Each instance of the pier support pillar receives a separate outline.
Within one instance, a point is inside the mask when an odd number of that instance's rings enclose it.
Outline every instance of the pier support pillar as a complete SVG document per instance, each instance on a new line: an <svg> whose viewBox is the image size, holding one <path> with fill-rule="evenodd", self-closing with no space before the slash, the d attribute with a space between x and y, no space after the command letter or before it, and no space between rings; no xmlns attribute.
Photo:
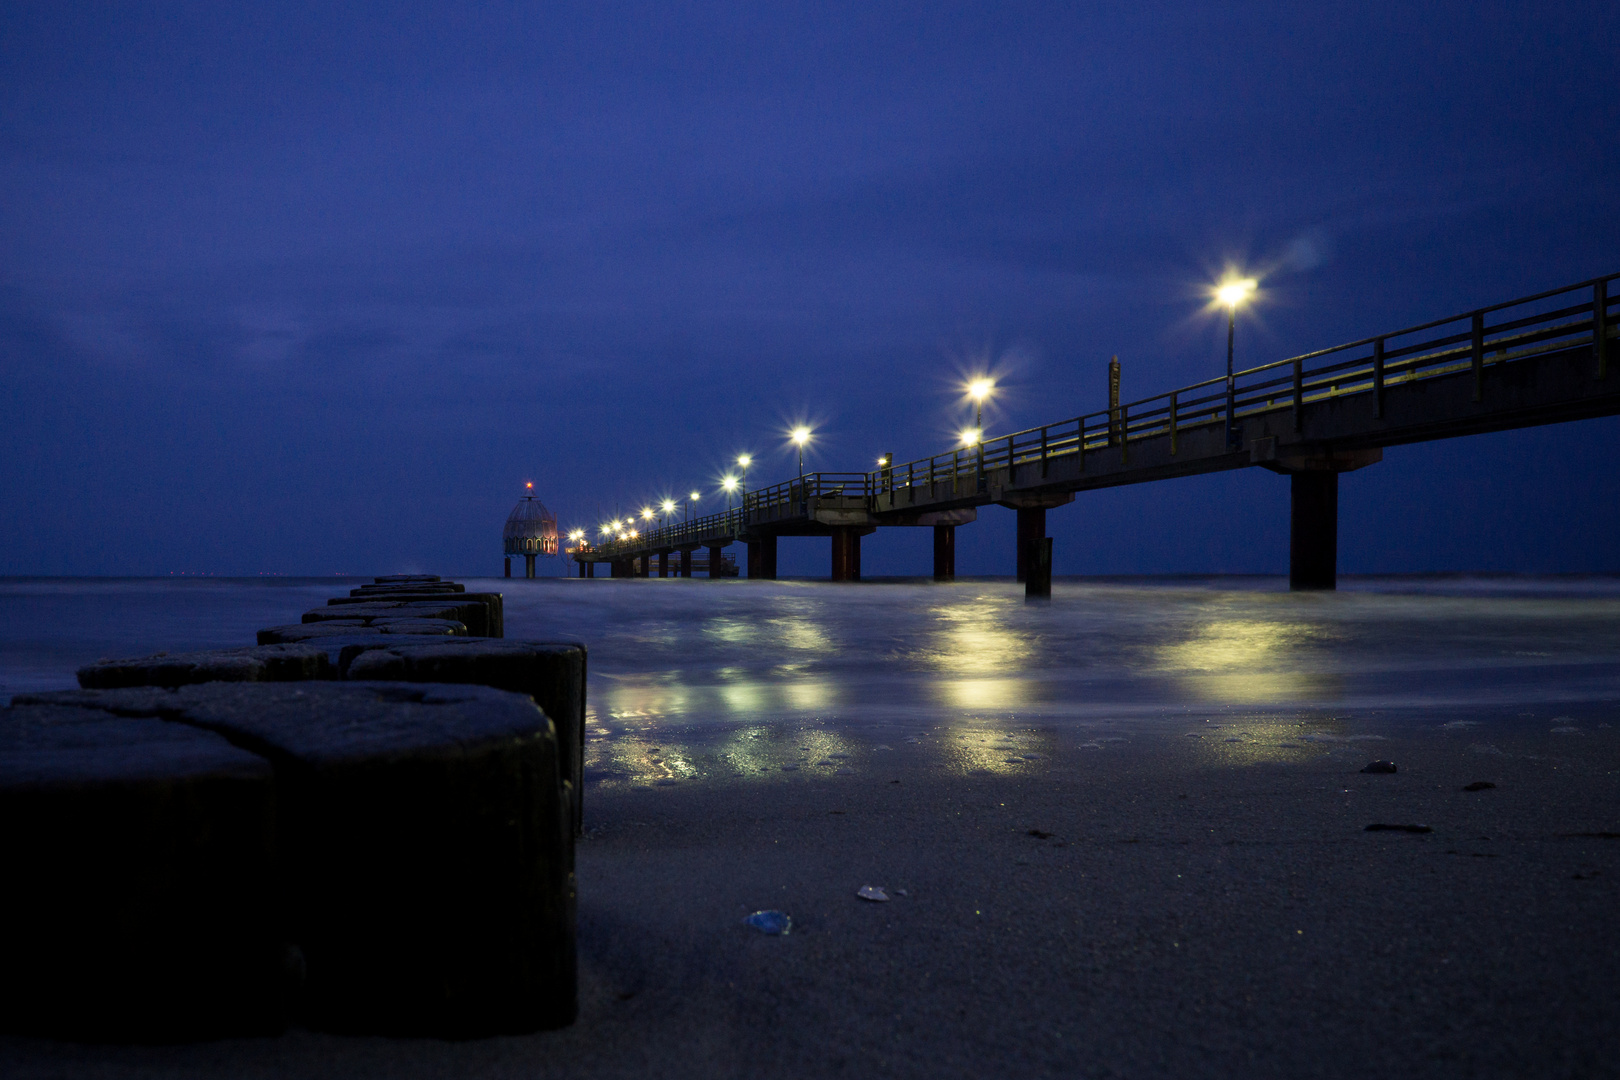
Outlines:
<svg viewBox="0 0 1620 1080"><path fill-rule="evenodd" d="M1029 541L1026 556L1026 601L1051 599L1052 542L1050 538L1040 537Z"/></svg>
<svg viewBox="0 0 1620 1080"><path fill-rule="evenodd" d="M712 579L722 577L722 546L708 546L708 576Z"/></svg>
<svg viewBox="0 0 1620 1080"><path fill-rule="evenodd" d="M658 552L658 556L659 578L666 578L670 576L671 567L670 562L671 550L667 549Z"/></svg>
<svg viewBox="0 0 1620 1080"><path fill-rule="evenodd" d="M692 575L691 569L692 557L692 549L682 549L679 554L678 576L682 578L690 578Z"/></svg>
<svg viewBox="0 0 1620 1080"><path fill-rule="evenodd" d="M1290 586L1292 590L1336 590L1338 471L1295 472L1291 477Z"/></svg>
<svg viewBox="0 0 1620 1080"><path fill-rule="evenodd" d="M532 554L525 554L525 578L532 579L535 577L535 565L536 555Z"/></svg>
<svg viewBox="0 0 1620 1080"><path fill-rule="evenodd" d="M831 579L836 582L860 580L860 530L854 526L835 526L832 530Z"/></svg>
<svg viewBox="0 0 1620 1080"><path fill-rule="evenodd" d="M635 563L637 570L637 576L644 578L649 578L651 574L651 568L652 558L651 554L645 554L638 559Z"/></svg>
<svg viewBox="0 0 1620 1080"><path fill-rule="evenodd" d="M757 578L774 581L777 575L777 549L778 537L774 534L769 534L747 543L748 578L752 579Z"/></svg>
<svg viewBox="0 0 1620 1080"><path fill-rule="evenodd" d="M1382 448L1342 451L1315 445L1277 447L1275 437L1251 443L1251 461L1273 471L1290 476L1291 491L1289 580L1291 590L1336 590L1337 561L1338 475L1382 461Z"/></svg>
<svg viewBox="0 0 1620 1080"><path fill-rule="evenodd" d="M1017 518L1017 582L1027 582L1029 569L1029 556L1032 542L1045 538L1046 507L1021 507L1016 510Z"/></svg>
<svg viewBox="0 0 1620 1080"><path fill-rule="evenodd" d="M955 576L956 526L952 524L937 524L933 527L934 537L933 551L934 559L933 577L937 581L953 581Z"/></svg>
<svg viewBox="0 0 1620 1080"><path fill-rule="evenodd" d="M508 555L504 560L504 576L509 579L512 575L511 559Z"/></svg>

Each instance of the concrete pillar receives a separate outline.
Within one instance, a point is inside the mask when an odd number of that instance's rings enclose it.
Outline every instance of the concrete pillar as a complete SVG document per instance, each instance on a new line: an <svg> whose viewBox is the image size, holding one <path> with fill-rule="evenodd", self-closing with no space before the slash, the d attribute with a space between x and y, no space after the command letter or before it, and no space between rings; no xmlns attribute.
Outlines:
<svg viewBox="0 0 1620 1080"><path fill-rule="evenodd" d="M506 556L504 560L504 576L509 579L512 575L511 560L510 556Z"/></svg>
<svg viewBox="0 0 1620 1080"><path fill-rule="evenodd" d="M1051 594L1051 573L1052 539L1043 537L1029 540L1026 556L1026 601L1050 599Z"/></svg>
<svg viewBox="0 0 1620 1080"><path fill-rule="evenodd" d="M952 581L955 576L955 536L956 526L948 524L937 524L933 527L934 535L934 568L933 573L935 581Z"/></svg>
<svg viewBox="0 0 1620 1080"><path fill-rule="evenodd" d="M636 563L638 570L638 576L645 578L649 578L651 574L651 568L652 558L650 554L645 554Z"/></svg>
<svg viewBox="0 0 1620 1080"><path fill-rule="evenodd" d="M769 533L757 540L748 542L747 546L748 556L748 577L774 581L777 575L777 536Z"/></svg>
<svg viewBox="0 0 1620 1080"><path fill-rule="evenodd" d="M583 564L583 576L589 578L594 578L595 561L588 561Z"/></svg>
<svg viewBox="0 0 1620 1080"><path fill-rule="evenodd" d="M1291 479L1290 588L1294 590L1332 590L1336 588L1338 472L1333 470L1312 470L1292 473Z"/></svg>
<svg viewBox="0 0 1620 1080"><path fill-rule="evenodd" d="M682 549L679 555L678 574L681 578L690 578L692 575L692 549Z"/></svg>
<svg viewBox="0 0 1620 1080"><path fill-rule="evenodd" d="M723 548L719 546L708 546L708 576L712 579L721 577L722 557Z"/></svg>
<svg viewBox="0 0 1620 1080"><path fill-rule="evenodd" d="M536 556L531 553L525 555L525 577L532 580L535 576L535 564Z"/></svg>
<svg viewBox="0 0 1620 1080"><path fill-rule="evenodd" d="M835 526L832 530L832 560L831 575L833 581L860 581L860 532L853 526Z"/></svg>
<svg viewBox="0 0 1620 1080"><path fill-rule="evenodd" d="M1042 507L1017 508L1017 581L1027 582L1028 562L1031 541L1045 538L1046 508Z"/></svg>
<svg viewBox="0 0 1620 1080"><path fill-rule="evenodd" d="M658 563L658 576L661 578L666 578L670 576L670 556L671 552L668 550L664 550L657 553Z"/></svg>

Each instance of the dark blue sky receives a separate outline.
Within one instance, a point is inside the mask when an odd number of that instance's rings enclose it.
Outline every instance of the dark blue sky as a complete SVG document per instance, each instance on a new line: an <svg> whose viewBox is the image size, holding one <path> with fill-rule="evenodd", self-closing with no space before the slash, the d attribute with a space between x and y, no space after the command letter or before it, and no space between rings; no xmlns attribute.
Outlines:
<svg viewBox="0 0 1620 1080"><path fill-rule="evenodd" d="M1202 316L1199 291L1228 259L1267 269L1266 300L1239 328L1239 364L1252 364L1620 269L1620 16L1612 4L616 4L290 4L6 3L0 20L0 574L499 571L499 526L529 478L566 526L697 486L711 493L728 458L751 450L758 482L794 471L782 429L802 417L815 424L814 466L862 469L884 450L906 459L946 448L963 419L958 377L986 355L1003 377L991 433L1098 409L1109 355L1121 355L1127 399L1214 375L1224 363L1222 329ZM1619 421L1611 419L1395 450L1343 482L1342 570L1620 570ZM1085 495L1049 516L1058 573L1285 571L1287 479L1249 471ZM993 508L959 534L961 573L1011 573L1013 513ZM929 536L889 529L864 542L866 573L927 573ZM827 573L825 539L783 542L782 572Z"/></svg>

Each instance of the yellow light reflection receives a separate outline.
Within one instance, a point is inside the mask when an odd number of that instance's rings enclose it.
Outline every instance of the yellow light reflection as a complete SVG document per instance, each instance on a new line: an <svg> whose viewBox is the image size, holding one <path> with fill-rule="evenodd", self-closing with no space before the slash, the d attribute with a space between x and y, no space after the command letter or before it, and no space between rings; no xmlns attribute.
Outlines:
<svg viewBox="0 0 1620 1080"><path fill-rule="evenodd" d="M934 684L937 699L946 704L969 710L996 710L1020 706L1028 700L1028 686L1023 680L1008 678L944 680Z"/></svg>
<svg viewBox="0 0 1620 1080"><path fill-rule="evenodd" d="M1155 668L1177 679L1196 699L1226 702L1263 703L1337 698L1342 688L1342 679L1336 674L1311 669L1318 648L1329 636L1326 628L1307 624L1245 619L1225 619L1207 623L1186 640L1154 649Z"/></svg>
<svg viewBox="0 0 1620 1080"><path fill-rule="evenodd" d="M829 709L832 702L832 695L826 682L795 682L786 684L781 687L781 693L784 703L790 708L810 711Z"/></svg>

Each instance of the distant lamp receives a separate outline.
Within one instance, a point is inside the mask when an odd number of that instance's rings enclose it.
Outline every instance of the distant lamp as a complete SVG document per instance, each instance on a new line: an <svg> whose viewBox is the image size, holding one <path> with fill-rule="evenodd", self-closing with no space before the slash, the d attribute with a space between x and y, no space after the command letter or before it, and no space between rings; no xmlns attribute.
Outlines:
<svg viewBox="0 0 1620 1080"><path fill-rule="evenodd" d="M976 428L969 428L964 430L959 434L963 445L970 448L978 444L982 433L980 429Z"/></svg>

